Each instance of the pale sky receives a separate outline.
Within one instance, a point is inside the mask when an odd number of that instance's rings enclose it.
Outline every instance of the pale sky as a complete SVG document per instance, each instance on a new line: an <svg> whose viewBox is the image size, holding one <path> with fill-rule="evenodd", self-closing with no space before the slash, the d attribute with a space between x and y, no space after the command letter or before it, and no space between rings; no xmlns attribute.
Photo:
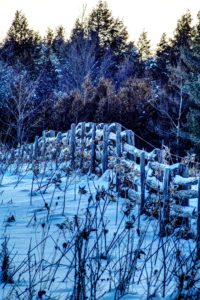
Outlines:
<svg viewBox="0 0 200 300"><path fill-rule="evenodd" d="M168 36L172 36L177 21L180 17L188 8L192 13L193 18L195 22L197 13L200 9L200 0L107 0L108 5L113 14L114 17L119 17L124 23L128 30L130 40L137 41L139 34L144 30L148 32L148 35L152 42L152 45L156 45L160 38L163 32L167 32ZM77 17L81 15L85 4L87 7L86 13L88 13L95 7L99 0L0 0L0 39L4 38L12 22L16 10L22 10L28 19L30 27L38 31L44 36L48 26L53 29L60 25L64 26L68 35Z"/></svg>

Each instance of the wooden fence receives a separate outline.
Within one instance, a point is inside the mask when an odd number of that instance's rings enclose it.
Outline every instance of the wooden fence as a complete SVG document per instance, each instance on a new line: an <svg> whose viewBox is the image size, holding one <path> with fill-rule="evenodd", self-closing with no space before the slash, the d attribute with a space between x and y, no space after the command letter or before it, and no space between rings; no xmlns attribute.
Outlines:
<svg viewBox="0 0 200 300"><path fill-rule="evenodd" d="M29 162L49 160L55 159L59 165L64 162L72 169L80 169L83 173L94 174L101 176L107 172L114 174L114 181L117 193L124 195L131 201L138 201L140 209L140 214L147 213L162 217L160 233L164 236L170 233L170 226L168 226L173 219L177 226L185 226L189 233L190 227L190 217L188 210L191 198L198 198L197 211L192 213L198 218L197 225L197 236L200 237L200 221L199 217L200 207L200 196L199 179L196 173L191 177L189 163L179 162L174 164L167 160L167 153L165 149L154 149L150 152L135 147L135 134L130 130L124 129L119 123L105 124L86 123L84 122L77 125L72 123L70 131L64 133L52 131L44 131L42 137L36 137L33 144L26 145L1 155L1 162L7 163L20 162ZM179 210L179 213L174 213Z"/></svg>

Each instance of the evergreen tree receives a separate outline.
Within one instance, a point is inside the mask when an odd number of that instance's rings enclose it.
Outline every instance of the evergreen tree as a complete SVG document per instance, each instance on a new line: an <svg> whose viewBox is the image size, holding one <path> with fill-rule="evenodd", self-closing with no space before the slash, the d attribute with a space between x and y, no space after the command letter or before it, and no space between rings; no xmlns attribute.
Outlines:
<svg viewBox="0 0 200 300"><path fill-rule="evenodd" d="M151 47L151 43L149 39L148 40L147 32L143 31L140 35L138 41L137 46L140 59L145 61L149 59L152 55Z"/></svg>
<svg viewBox="0 0 200 300"><path fill-rule="evenodd" d="M53 47L54 37L54 33L52 29L48 28L46 35L43 40L40 44L38 48L38 55L35 59L35 65L37 66L38 74L38 80L37 99L39 99L39 101L46 101L46 99L50 98L54 98L54 92L56 93L60 75L61 77L61 62L58 57L56 51L54 51Z"/></svg>
<svg viewBox="0 0 200 300"><path fill-rule="evenodd" d="M200 10L197 15L197 23L195 27L195 36L196 38L200 38Z"/></svg>
<svg viewBox="0 0 200 300"><path fill-rule="evenodd" d="M168 64L169 66L170 61L171 45L170 47L169 41L167 37L166 33L163 33L161 37L160 41L157 46L156 53L156 66L154 71L155 79L160 81L161 83L165 83L167 80L169 76L167 68Z"/></svg>
<svg viewBox="0 0 200 300"><path fill-rule="evenodd" d="M27 18L25 16L21 11L16 11L14 19L10 28L8 31L3 48L1 50L1 55L5 61L13 65L15 64L19 64L23 65L27 67L31 70L33 63L33 57L35 49L40 41L40 37L39 34L29 29Z"/></svg>
<svg viewBox="0 0 200 300"><path fill-rule="evenodd" d="M52 48L56 55L60 61L61 62L65 61L64 60L65 44L65 31L63 27L61 26L56 29L56 31L55 36L52 42Z"/></svg>
<svg viewBox="0 0 200 300"><path fill-rule="evenodd" d="M127 49L124 53L122 62L118 65L118 69L116 73L115 78L116 87L118 87L125 81L129 78L132 77L140 77L141 73L141 64L139 60L139 57L137 49L135 46L133 42L130 42L127 47Z"/></svg>
<svg viewBox="0 0 200 300"><path fill-rule="evenodd" d="M44 60L43 60L40 72L38 75L38 81L37 98L41 101L46 98L53 97L55 91L57 86L58 86L58 82L60 74L60 65L59 61L57 57L53 52L51 48L47 48L44 54Z"/></svg>
<svg viewBox="0 0 200 300"><path fill-rule="evenodd" d="M20 45L22 45L27 42L28 39L29 41L30 34L30 30L28 26L28 22L27 19L24 14L20 11L16 11L15 16L15 17L9 30L7 36L7 40L16 42L17 43Z"/></svg>
<svg viewBox="0 0 200 300"><path fill-rule="evenodd" d="M95 116L98 104L98 101L96 95L97 87L92 84L92 81L90 77L86 77L82 87L83 93L84 112L84 121L95 122Z"/></svg>
<svg viewBox="0 0 200 300"><path fill-rule="evenodd" d="M54 122L54 126L55 130L60 131L65 131L69 129L72 122L70 111L72 106L73 99L71 95L71 94L66 93L62 93L62 94L54 104L53 111L54 111L53 116Z"/></svg>
<svg viewBox="0 0 200 300"><path fill-rule="evenodd" d="M98 84L96 91L96 97L98 97L99 98L98 105L96 112L95 120L97 120L97 122L112 122L117 121L117 111L118 107L116 107L115 97L115 93L114 88L112 84L108 79L102 78L101 78Z"/></svg>
<svg viewBox="0 0 200 300"><path fill-rule="evenodd" d="M143 136L148 130L147 122L149 122L151 118L150 117L150 113L149 106L148 102L151 97L151 86L149 81L147 80L135 78L131 78L124 82L119 91L117 95L118 103L116 104L119 111L121 115L119 118L119 120L122 124L140 134Z"/></svg>
<svg viewBox="0 0 200 300"><path fill-rule="evenodd" d="M49 47L52 46L54 38L54 31L50 28L48 28L46 34L45 39L44 37L44 41Z"/></svg>
<svg viewBox="0 0 200 300"><path fill-rule="evenodd" d="M194 146L198 153L200 152L200 74L200 41L199 37L195 37L197 38L191 43L191 48L189 51L187 48L182 51L182 59L185 64L189 70L186 75L187 76L187 80L185 83L184 87L189 95L190 97L190 107L189 111L187 115L187 123L185 128L189 135L188 137Z"/></svg>
<svg viewBox="0 0 200 300"><path fill-rule="evenodd" d="M126 49L126 46L128 35L126 28L120 20L113 17L111 12L108 8L107 3L100 0L97 6L92 12L89 17L88 24L88 30L93 33L93 37L95 35L98 41L99 49L99 53L106 51L110 48L114 53L118 55Z"/></svg>
<svg viewBox="0 0 200 300"><path fill-rule="evenodd" d="M83 120L84 116L84 104L83 102L81 93L78 91L74 91L72 92L73 100L71 107L70 115L72 122L77 124L79 122Z"/></svg>
<svg viewBox="0 0 200 300"><path fill-rule="evenodd" d="M194 147L197 152L198 150L198 155L200 152L200 77L198 76L193 76L190 80L190 82L186 87L190 96L191 101L191 105L189 111L187 115L187 121L186 128L185 128L189 134L189 139Z"/></svg>
<svg viewBox="0 0 200 300"><path fill-rule="evenodd" d="M174 32L174 36L172 40L171 41L172 50L171 53L171 63L172 65L176 65L178 62L180 58L181 50L182 47L188 48L190 47L190 43L194 35L194 31L191 25L192 19L192 17L190 12L189 10L178 20L176 28Z"/></svg>

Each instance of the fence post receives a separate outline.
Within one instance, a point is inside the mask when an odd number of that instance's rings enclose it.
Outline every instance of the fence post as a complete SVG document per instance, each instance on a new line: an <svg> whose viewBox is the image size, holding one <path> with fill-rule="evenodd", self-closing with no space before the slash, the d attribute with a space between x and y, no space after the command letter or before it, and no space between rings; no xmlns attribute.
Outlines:
<svg viewBox="0 0 200 300"><path fill-rule="evenodd" d="M135 135L133 131L131 130L126 130L126 133L127 143L132 146L135 147ZM134 160L135 158L133 154L129 153L128 152L128 157L130 160Z"/></svg>
<svg viewBox="0 0 200 300"><path fill-rule="evenodd" d="M92 134L91 149L91 160L90 173L92 173L95 171L95 167L96 151L96 144L95 140L96 136L96 125L94 122L92 125Z"/></svg>
<svg viewBox="0 0 200 300"><path fill-rule="evenodd" d="M85 135L85 122L82 122L81 125L81 143L83 146Z"/></svg>
<svg viewBox="0 0 200 300"><path fill-rule="evenodd" d="M140 174L141 189L141 193L140 210L140 215L144 213L145 197L145 153L143 150L140 155L140 172L141 176Z"/></svg>
<svg viewBox="0 0 200 300"><path fill-rule="evenodd" d="M62 142L62 133L60 132L58 132L56 139L57 140L57 144L60 146Z"/></svg>
<svg viewBox="0 0 200 300"><path fill-rule="evenodd" d="M39 147L38 140L38 136L35 137L34 146L34 159L37 159L39 155Z"/></svg>
<svg viewBox="0 0 200 300"><path fill-rule="evenodd" d="M131 130L126 130L127 142L128 144L135 147L135 135L133 131Z"/></svg>
<svg viewBox="0 0 200 300"><path fill-rule="evenodd" d="M11 152L11 158L10 156L11 163L14 163L15 161L15 151L12 147ZM29 158L30 160L30 155Z"/></svg>
<svg viewBox="0 0 200 300"><path fill-rule="evenodd" d="M60 132L58 132L56 138L56 148L55 157L56 167L58 167L58 159L61 151L62 137L62 133Z"/></svg>
<svg viewBox="0 0 200 300"><path fill-rule="evenodd" d="M70 141L70 148L71 160L71 164L73 168L74 166L75 156L76 140L75 134L76 132L76 125L74 122L71 126Z"/></svg>
<svg viewBox="0 0 200 300"><path fill-rule="evenodd" d="M83 166L83 159L84 145L85 131L85 122L82 122L81 125L81 155L80 168L84 167Z"/></svg>
<svg viewBox="0 0 200 300"><path fill-rule="evenodd" d="M47 131L43 130L42 135L43 146L42 147L42 153L43 159L45 159L46 145L46 132Z"/></svg>
<svg viewBox="0 0 200 300"><path fill-rule="evenodd" d="M34 154L33 144L30 145L29 154L29 161L32 162Z"/></svg>
<svg viewBox="0 0 200 300"><path fill-rule="evenodd" d="M169 198L170 200L169 193L169 188L170 172L170 168L165 168L164 172L163 183L163 206L161 212L160 229L160 236L164 237L165 236L168 234L166 227L170 220L170 213Z"/></svg>
<svg viewBox="0 0 200 300"><path fill-rule="evenodd" d="M108 134L109 136L108 131L108 125L106 125L108 124L104 125L103 130L103 148L102 163L102 170L103 174L107 169L108 163Z"/></svg>
<svg viewBox="0 0 200 300"><path fill-rule="evenodd" d="M117 123L116 124L116 151L117 157L121 157L122 152L121 149L121 125Z"/></svg>
<svg viewBox="0 0 200 300"><path fill-rule="evenodd" d="M50 130L49 132L49 136L50 138L54 138L55 136L55 131L54 130Z"/></svg>
<svg viewBox="0 0 200 300"><path fill-rule="evenodd" d="M179 169L180 175L184 178L188 178L189 176L189 172L188 167L184 164L180 164ZM188 198L184 198L183 200L182 198L182 201L181 205L184 206L189 206L189 200ZM186 190L190 189L190 186L184 186L183 188Z"/></svg>

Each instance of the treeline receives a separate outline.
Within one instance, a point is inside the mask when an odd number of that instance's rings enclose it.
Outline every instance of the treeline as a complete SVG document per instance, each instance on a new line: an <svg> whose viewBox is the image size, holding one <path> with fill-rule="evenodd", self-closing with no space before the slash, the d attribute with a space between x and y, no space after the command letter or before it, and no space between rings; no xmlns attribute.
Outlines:
<svg viewBox="0 0 200 300"><path fill-rule="evenodd" d="M142 32L137 44L128 40L128 33L122 21L113 17L105 2L100 1L97 6L87 18L77 20L69 38L66 38L64 27L59 27L54 31L49 29L45 37L41 37L37 32L29 28L28 21L22 12L17 12L5 39L0 45L0 131L2 143L17 144L32 140L36 134L41 134L43 129L67 130L72 122L88 121L103 122L112 122L116 121L133 130L144 139L158 146L162 143L169 146L179 155L183 149L199 151L200 139L200 11L197 17L197 24L192 25L192 16L188 10L178 21L172 38L168 38L164 32L154 54L151 49L151 44L146 32Z"/></svg>

